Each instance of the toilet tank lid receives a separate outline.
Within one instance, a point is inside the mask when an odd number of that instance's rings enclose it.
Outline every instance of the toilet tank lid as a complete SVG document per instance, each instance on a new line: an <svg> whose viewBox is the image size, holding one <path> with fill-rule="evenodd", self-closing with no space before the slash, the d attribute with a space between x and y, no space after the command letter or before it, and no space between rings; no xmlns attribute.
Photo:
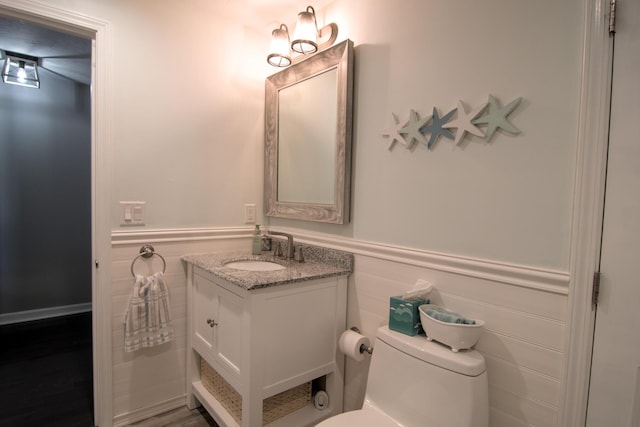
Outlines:
<svg viewBox="0 0 640 427"><path fill-rule="evenodd" d="M389 345L405 353L431 364L468 376L477 376L482 374L486 368L485 359L477 350L462 350L456 353L448 347L438 343L428 341L424 335L409 336L398 332L392 331L387 326L383 326L378 329L377 338Z"/></svg>

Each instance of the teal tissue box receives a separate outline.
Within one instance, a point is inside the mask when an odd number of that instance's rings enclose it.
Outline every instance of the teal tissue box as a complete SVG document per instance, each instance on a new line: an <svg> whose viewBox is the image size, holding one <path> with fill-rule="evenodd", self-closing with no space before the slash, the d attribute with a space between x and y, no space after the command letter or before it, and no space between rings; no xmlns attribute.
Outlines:
<svg viewBox="0 0 640 427"><path fill-rule="evenodd" d="M405 301L399 296L391 296L390 300L389 329L408 335L413 336L423 332L420 319L418 307L423 304L429 304L429 299Z"/></svg>

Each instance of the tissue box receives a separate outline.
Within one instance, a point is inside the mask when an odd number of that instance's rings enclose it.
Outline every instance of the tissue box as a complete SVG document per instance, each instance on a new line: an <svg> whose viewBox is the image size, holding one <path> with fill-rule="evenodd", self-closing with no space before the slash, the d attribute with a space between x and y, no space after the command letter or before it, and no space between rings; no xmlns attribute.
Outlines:
<svg viewBox="0 0 640 427"><path fill-rule="evenodd" d="M404 300L399 296L391 296L390 300L389 329L408 335L413 336L423 332L420 319L418 307L423 304L429 304L429 299L411 300Z"/></svg>

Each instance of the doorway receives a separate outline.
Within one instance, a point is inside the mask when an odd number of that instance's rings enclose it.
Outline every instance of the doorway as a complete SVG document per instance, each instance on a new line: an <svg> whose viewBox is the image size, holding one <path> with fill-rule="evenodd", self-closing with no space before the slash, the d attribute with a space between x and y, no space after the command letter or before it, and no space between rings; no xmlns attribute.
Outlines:
<svg viewBox="0 0 640 427"><path fill-rule="evenodd" d="M111 237L110 208L111 193L110 188L110 123L111 90L109 78L109 68L112 61L110 47L111 33L109 23L93 17L86 13L82 13L34 2L30 0L0 0L0 15L11 18L19 19L48 28L68 33L91 40L92 45L91 94L91 169L91 256L92 272L91 299L94 408L94 423L100 426L109 426L113 424L113 415L111 335L111 290L110 259Z"/></svg>
<svg viewBox="0 0 640 427"><path fill-rule="evenodd" d="M0 140L0 293L0 335L4 344L0 353L0 392L3 396L0 425L39 425L55 422L61 425L93 425L92 355L92 323L91 132L91 40L56 31L24 21L0 16L0 49L7 60L30 58L37 67L38 88L0 83L0 126L3 136ZM31 399L42 403L33 406Z"/></svg>
<svg viewBox="0 0 640 427"><path fill-rule="evenodd" d="M22 21L0 16L0 54L6 57L2 62L29 57L37 64L38 88L6 83L0 83L0 126L2 133L0 144L0 277L0 325L76 313L91 310L91 108L90 104L91 54L91 41L51 30Z"/></svg>
<svg viewBox="0 0 640 427"><path fill-rule="evenodd" d="M617 0L616 32L614 38L613 72L611 95L611 112L605 202L600 263L601 289L597 306L586 426L591 427L606 425L625 427L636 427L640 424L640 319L637 314L640 295L640 193L637 188L640 181L640 86L638 80L640 73L640 52L637 47L640 40L640 4L634 0Z"/></svg>

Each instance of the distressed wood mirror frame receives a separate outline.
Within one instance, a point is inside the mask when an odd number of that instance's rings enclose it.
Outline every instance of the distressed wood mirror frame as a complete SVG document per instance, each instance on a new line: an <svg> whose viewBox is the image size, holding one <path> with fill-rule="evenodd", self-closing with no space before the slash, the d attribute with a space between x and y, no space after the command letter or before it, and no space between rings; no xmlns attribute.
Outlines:
<svg viewBox="0 0 640 427"><path fill-rule="evenodd" d="M349 222L351 167L352 106L353 100L353 41L346 40L333 47L316 54L281 71L267 78L265 86L265 171L264 189L265 212L267 216L328 223L341 224ZM335 133L335 142L336 146L333 203L326 204L291 201L279 201L278 196L278 176L279 94L281 90L333 69L337 69L337 117Z"/></svg>

